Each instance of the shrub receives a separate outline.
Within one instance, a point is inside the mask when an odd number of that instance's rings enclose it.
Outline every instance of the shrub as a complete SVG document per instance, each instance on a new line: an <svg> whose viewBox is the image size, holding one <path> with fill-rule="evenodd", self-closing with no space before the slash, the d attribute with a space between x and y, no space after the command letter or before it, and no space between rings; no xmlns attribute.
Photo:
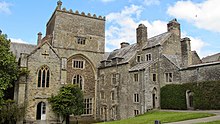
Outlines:
<svg viewBox="0 0 220 124"><path fill-rule="evenodd" d="M194 93L193 98L193 104L195 109L203 109L201 110L210 109L220 109L220 81L207 81L203 82L197 82L181 84L173 84L167 85L161 88L161 108L164 109L187 109L186 102L186 97L185 95L187 90L189 90L193 92Z"/></svg>

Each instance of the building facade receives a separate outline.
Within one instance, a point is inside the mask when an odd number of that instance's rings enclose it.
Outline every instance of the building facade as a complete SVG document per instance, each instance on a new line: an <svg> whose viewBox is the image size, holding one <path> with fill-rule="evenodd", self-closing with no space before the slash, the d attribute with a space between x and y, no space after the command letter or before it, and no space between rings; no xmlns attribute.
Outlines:
<svg viewBox="0 0 220 124"><path fill-rule="evenodd" d="M38 33L37 45L32 45L15 43L11 43L11 50L16 57L20 67L30 70L29 76L22 76L15 86L15 100L20 104L26 103L27 107L26 115L24 119L26 123L42 121L46 122L51 121L57 121L58 117L54 114L47 99L52 95L57 94L59 88L69 83L76 84L81 88L84 94L84 102L85 106L83 115L81 117L86 120L95 120L106 121L123 119L147 112L148 110L160 108L160 88L168 84L179 84L193 81L216 80L220 80L220 63L219 54L214 55L214 57L210 56L201 60L195 51L191 51L190 42L190 38L181 38L181 34L180 25L176 19L170 21L167 25L167 31L154 37L148 38L147 29L146 25L140 24L136 30L136 44L131 44L124 42L121 43L121 48L113 51L109 53L105 51L105 17L82 13L62 8L62 2L58 0L57 5L55 10L47 24L46 32L46 36L42 38L42 34Z"/></svg>

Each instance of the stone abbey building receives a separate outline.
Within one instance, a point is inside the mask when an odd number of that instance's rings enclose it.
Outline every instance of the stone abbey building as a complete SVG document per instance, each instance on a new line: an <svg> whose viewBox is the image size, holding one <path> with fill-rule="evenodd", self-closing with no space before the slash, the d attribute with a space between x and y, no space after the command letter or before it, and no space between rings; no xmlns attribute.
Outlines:
<svg viewBox="0 0 220 124"><path fill-rule="evenodd" d="M26 114L24 119L26 123L41 121L47 122L51 121L55 121L59 118L53 112L47 99L53 94L57 94L59 88L69 83L76 84L81 88L84 93L84 101L85 107L82 119L107 121L114 120L123 119L144 113L151 109L160 108L160 88L167 84L177 83L177 84L195 81L214 80L220 80L220 53L200 59L195 51L191 51L190 38L181 38L180 24L174 19L167 23L167 32L148 38L147 27L141 23L136 30L136 44L131 44L124 42L121 43L121 48L113 51L109 53L105 52L105 17L82 13L62 8L62 2L58 1L57 6L46 26L46 36L42 37L42 33L38 33L37 45L33 45L16 43L11 43L11 50L15 55L20 67L28 69L30 71L29 75L21 78L15 86L15 99L19 104L26 103L27 107Z"/></svg>

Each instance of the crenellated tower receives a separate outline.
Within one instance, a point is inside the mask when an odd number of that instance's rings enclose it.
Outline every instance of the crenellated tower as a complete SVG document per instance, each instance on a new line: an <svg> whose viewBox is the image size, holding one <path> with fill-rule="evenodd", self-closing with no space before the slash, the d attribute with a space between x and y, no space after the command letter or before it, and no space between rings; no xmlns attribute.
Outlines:
<svg viewBox="0 0 220 124"><path fill-rule="evenodd" d="M72 49L77 50L93 52L104 52L105 44L105 17L100 16L96 16L96 14L92 15L90 13L86 14L84 13L86 12L80 12L76 10L74 13L72 9L68 10L66 8L62 8L62 2L58 0L57 5L57 6L53 14L47 24L46 35L52 35L53 39L51 43L53 47L58 48Z"/></svg>

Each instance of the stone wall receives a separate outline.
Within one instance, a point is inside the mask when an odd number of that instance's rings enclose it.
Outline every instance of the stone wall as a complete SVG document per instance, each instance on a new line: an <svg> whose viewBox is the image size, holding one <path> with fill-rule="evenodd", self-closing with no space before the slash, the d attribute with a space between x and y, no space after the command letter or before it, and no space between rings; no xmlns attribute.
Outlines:
<svg viewBox="0 0 220 124"><path fill-rule="evenodd" d="M41 102L45 102L46 104L46 119L49 120L55 120L57 119L52 110L47 100L52 94L56 95L58 91L61 86L61 81L60 83L61 76L60 71L61 73L61 64L60 59L47 43L45 43L41 48L34 51L28 57L28 61L27 66L28 64L28 69L30 72L27 79L27 88L24 92L26 91L26 99L25 99L27 103L27 111L25 119L31 121L32 121L36 120L37 106L37 104ZM47 66L49 68L50 72L49 87L38 87L38 73L39 69L43 66ZM47 54L48 52L48 56L41 55L46 52Z"/></svg>
<svg viewBox="0 0 220 124"><path fill-rule="evenodd" d="M203 81L209 81L220 80L220 72L219 67L220 69L220 63L218 62L214 62L216 63L208 63L200 64L196 66L192 66L188 68L184 69L183 69L179 72L181 72L181 82L184 83L190 82Z"/></svg>

